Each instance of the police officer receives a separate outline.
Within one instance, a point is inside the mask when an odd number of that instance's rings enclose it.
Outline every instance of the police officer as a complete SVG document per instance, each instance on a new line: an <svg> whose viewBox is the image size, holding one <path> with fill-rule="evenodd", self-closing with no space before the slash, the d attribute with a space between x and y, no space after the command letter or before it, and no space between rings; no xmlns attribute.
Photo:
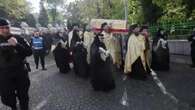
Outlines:
<svg viewBox="0 0 195 110"><path fill-rule="evenodd" d="M39 33L38 31L35 31L34 35L31 40L31 44L33 52L35 64L36 64L36 69L38 69L39 63L39 59L41 60L42 70L47 70L45 67L45 59L46 51L45 42L43 38Z"/></svg>
<svg viewBox="0 0 195 110"><path fill-rule="evenodd" d="M17 110L16 103L17 105L16 97L17 99L18 97L21 110L28 110L29 98L28 93L30 85L30 82L27 69L24 61L26 57L31 55L32 53L30 46L27 41L23 38L19 36L10 34L10 28L9 23L6 19L0 18L0 94L2 103L8 106L13 110Z"/></svg>

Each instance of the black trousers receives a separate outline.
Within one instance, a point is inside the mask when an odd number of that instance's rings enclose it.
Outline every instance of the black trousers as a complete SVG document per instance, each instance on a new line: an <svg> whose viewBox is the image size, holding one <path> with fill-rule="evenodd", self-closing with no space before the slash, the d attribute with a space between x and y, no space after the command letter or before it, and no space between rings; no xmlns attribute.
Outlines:
<svg viewBox="0 0 195 110"><path fill-rule="evenodd" d="M39 64L39 58L41 61L42 68L45 68L45 51L43 50L35 50L33 53L34 57L34 61L36 65L36 68L38 68Z"/></svg>
<svg viewBox="0 0 195 110"><path fill-rule="evenodd" d="M8 72L1 71L0 80L0 92L1 100L3 104L12 108L16 108L17 101L16 99L18 98L21 110L28 110L29 102L29 98L28 93L30 85L30 81L29 78L28 73L27 71L23 69L24 70L20 70L14 71L12 70Z"/></svg>

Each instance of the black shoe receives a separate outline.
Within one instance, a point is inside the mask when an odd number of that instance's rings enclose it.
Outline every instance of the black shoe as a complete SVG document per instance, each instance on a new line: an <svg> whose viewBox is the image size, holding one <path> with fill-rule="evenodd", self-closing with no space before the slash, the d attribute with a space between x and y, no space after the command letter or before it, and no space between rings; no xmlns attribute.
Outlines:
<svg viewBox="0 0 195 110"><path fill-rule="evenodd" d="M36 69L38 69L38 66L36 66Z"/></svg>

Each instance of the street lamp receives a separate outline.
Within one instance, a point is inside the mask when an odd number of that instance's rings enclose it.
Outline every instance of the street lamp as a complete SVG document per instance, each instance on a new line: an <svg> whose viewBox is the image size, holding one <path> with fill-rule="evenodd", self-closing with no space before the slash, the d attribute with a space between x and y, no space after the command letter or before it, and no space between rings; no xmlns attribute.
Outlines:
<svg viewBox="0 0 195 110"><path fill-rule="evenodd" d="M122 1L124 2L124 6L125 10L124 8L125 12L125 20L129 19L128 18L128 9L127 0Z"/></svg>

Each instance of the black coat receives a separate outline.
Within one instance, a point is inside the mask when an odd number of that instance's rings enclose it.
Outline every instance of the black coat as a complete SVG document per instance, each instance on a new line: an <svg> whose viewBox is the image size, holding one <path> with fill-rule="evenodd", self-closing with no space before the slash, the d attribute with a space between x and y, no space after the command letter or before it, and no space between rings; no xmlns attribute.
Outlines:
<svg viewBox="0 0 195 110"><path fill-rule="evenodd" d="M165 37L165 35L161 35L159 32L156 37L156 38L153 39L152 48L152 59L151 68L155 70L169 70L170 66L169 68L170 59L169 50L168 43L165 45L166 49L162 47L162 46L161 44L157 50L154 50L154 47L156 47L158 43L158 42L160 39L161 38L165 40L166 40Z"/></svg>
<svg viewBox="0 0 195 110"><path fill-rule="evenodd" d="M0 37L0 95L4 96L5 95L10 92L13 88L17 88L17 86L21 86L22 85L20 84L25 85L20 89L27 90L30 84L29 78L28 77L28 73L27 69L25 65L25 58L28 56L32 55L32 51L30 46L28 42L23 38L19 36L13 35L9 36L11 37L15 37L17 39L18 43L15 47L13 46L8 46L2 45L8 42L6 41L9 39L6 39L1 36ZM21 82L23 83L20 83Z"/></svg>
<svg viewBox="0 0 195 110"><path fill-rule="evenodd" d="M91 47L91 54L90 52L91 56L91 83L94 89L97 90L107 91L111 90L115 88L115 83L112 75L111 64L111 57L108 57L105 62L101 59L99 51L99 47L101 47L105 49L107 48L105 47L104 43L100 42L97 37L97 35Z"/></svg>
<svg viewBox="0 0 195 110"><path fill-rule="evenodd" d="M63 71L60 71L66 73L70 70L69 63L70 57L68 48L67 47L65 48L60 47L62 46L57 46L54 50L53 52L56 64L59 69Z"/></svg>
<svg viewBox="0 0 195 110"><path fill-rule="evenodd" d="M195 66L195 32L187 39L192 42L191 45L191 54L192 62Z"/></svg>
<svg viewBox="0 0 195 110"><path fill-rule="evenodd" d="M24 60L26 57L31 55L32 53L31 47L30 46L28 42L23 38L19 36L13 35L16 39L17 39L18 43L15 47L11 46L5 46L1 45L0 48L0 72L3 69L14 68L12 67L17 68L19 66L23 66L24 64ZM0 44L7 43L7 40L9 39L6 39L1 36L0 37Z"/></svg>
<svg viewBox="0 0 195 110"><path fill-rule="evenodd" d="M77 75L83 77L87 77L88 75L88 71L87 56L87 49L83 47L85 46L82 44L76 44L73 50L73 56L74 70Z"/></svg>

